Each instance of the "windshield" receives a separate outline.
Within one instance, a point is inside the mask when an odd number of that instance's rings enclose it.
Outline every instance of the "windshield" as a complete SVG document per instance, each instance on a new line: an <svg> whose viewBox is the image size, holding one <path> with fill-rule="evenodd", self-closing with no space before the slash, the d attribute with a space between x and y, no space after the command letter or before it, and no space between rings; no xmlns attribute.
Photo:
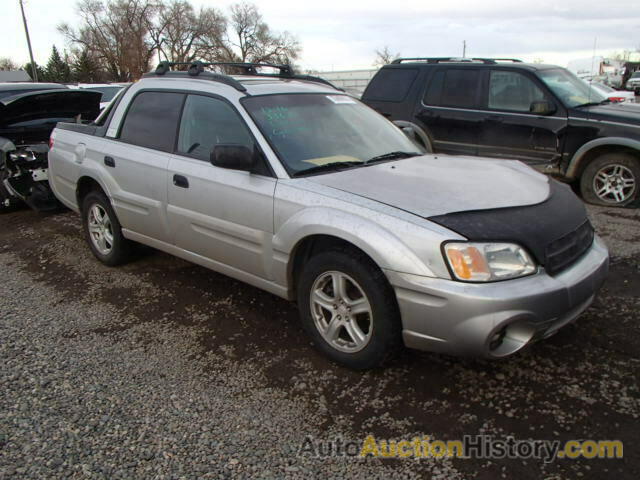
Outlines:
<svg viewBox="0 0 640 480"><path fill-rule="evenodd" d="M121 86L113 86L111 87L90 87L89 90L96 91L102 93L101 103L107 102L112 100L115 96L123 87Z"/></svg>
<svg viewBox="0 0 640 480"><path fill-rule="evenodd" d="M391 152L412 152L418 155L418 148L397 128L386 119L358 101L346 95L322 94L283 94L248 97L243 99L242 103L290 173L297 174L313 168L331 164L353 165L353 162L363 162Z"/></svg>
<svg viewBox="0 0 640 480"><path fill-rule="evenodd" d="M586 104L599 103L607 99L595 90L590 88L588 84L567 70L563 69L551 69L549 70L543 70L539 71L539 76L543 81L563 102L567 107L576 107Z"/></svg>

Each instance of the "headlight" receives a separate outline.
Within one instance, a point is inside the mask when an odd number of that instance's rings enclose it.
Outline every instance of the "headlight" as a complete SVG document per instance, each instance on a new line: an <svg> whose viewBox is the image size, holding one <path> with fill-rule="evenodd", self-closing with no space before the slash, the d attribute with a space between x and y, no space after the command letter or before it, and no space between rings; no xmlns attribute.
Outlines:
<svg viewBox="0 0 640 480"><path fill-rule="evenodd" d="M515 244L503 243L475 243L451 242L444 245L445 256L456 279L471 282L486 282L503 280L529 275L536 272L536 265L526 251L521 247Z"/></svg>

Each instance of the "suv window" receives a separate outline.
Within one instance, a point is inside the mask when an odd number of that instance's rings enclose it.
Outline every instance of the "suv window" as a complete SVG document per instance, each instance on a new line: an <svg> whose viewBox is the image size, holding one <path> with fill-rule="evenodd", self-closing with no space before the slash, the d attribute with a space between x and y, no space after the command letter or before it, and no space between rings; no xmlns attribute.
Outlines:
<svg viewBox="0 0 640 480"><path fill-rule="evenodd" d="M460 108L472 108L477 107L477 96L480 86L481 72L476 69L454 69L440 70L435 73L430 83L424 99L426 105L455 107Z"/></svg>
<svg viewBox="0 0 640 480"><path fill-rule="evenodd" d="M183 112L178 140L178 152L203 160L209 161L211 152L217 144L233 144L246 146L253 150L254 143L251 135L246 125L237 112L224 101L210 97L199 95L188 95Z"/></svg>
<svg viewBox="0 0 640 480"><path fill-rule="evenodd" d="M418 73L418 69L396 68L383 68L377 73L368 86L365 97L369 100L400 102L404 100L412 84Z"/></svg>
<svg viewBox="0 0 640 480"><path fill-rule="evenodd" d="M122 141L136 145L168 152L173 151L181 108L185 94L166 92L142 92L135 97L128 110L121 129L120 137Z"/></svg>
<svg viewBox="0 0 640 480"><path fill-rule="evenodd" d="M544 94L540 88L530 79L521 73L513 71L491 71L490 78L488 100L488 109L506 110L520 112L530 112L531 102L544 100Z"/></svg>

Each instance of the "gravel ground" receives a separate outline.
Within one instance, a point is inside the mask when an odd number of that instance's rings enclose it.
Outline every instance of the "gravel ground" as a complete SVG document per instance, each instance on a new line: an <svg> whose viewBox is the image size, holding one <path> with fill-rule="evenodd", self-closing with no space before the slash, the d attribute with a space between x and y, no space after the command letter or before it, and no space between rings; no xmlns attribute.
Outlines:
<svg viewBox="0 0 640 480"><path fill-rule="evenodd" d="M407 351L390 369L356 373L329 363L314 351L299 326L295 307L282 300L218 274L151 250L131 264L112 270L94 260L80 235L79 220L73 213L45 216L24 210L0 217L0 362L0 478L352 478L517 479L640 478L640 388L640 314L640 210L590 208L591 219L613 252L611 275L598 300L575 325L501 363ZM478 433L521 439L621 439L625 445L624 460L563 460L547 464L537 461L456 459L386 460L372 459L316 458L298 452L305 439L362 441L369 433L381 438L412 438L416 436L447 440Z"/></svg>

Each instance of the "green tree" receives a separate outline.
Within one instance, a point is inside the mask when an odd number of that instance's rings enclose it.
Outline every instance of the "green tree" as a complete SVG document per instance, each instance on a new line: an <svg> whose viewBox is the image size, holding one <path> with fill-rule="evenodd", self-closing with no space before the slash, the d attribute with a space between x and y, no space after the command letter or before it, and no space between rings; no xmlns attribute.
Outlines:
<svg viewBox="0 0 640 480"><path fill-rule="evenodd" d="M55 45L54 45L45 70L46 80L51 82L66 83L71 82L71 69L67 62L61 57Z"/></svg>
<svg viewBox="0 0 640 480"><path fill-rule="evenodd" d="M92 56L87 48L85 48L78 54L72 64L72 76L73 80L82 83L97 83L103 80L104 74L101 70L99 64Z"/></svg>
<svg viewBox="0 0 640 480"><path fill-rule="evenodd" d="M38 77L38 81L46 81L46 74L44 69L35 62L34 61L36 70ZM21 68L28 73L30 77L33 77L31 62L28 62Z"/></svg>

